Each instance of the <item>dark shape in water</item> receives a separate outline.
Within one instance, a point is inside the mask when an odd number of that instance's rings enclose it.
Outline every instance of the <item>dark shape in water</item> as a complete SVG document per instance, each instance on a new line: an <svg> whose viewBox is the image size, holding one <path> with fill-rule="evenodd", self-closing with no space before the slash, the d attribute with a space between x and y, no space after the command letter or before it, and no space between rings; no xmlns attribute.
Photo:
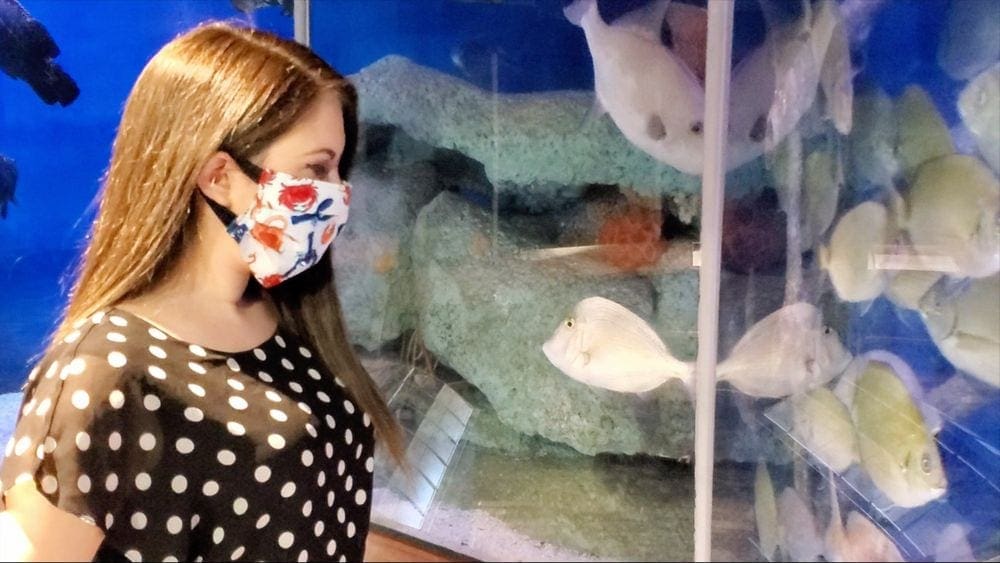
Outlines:
<svg viewBox="0 0 1000 563"><path fill-rule="evenodd" d="M738 273L763 272L783 264L785 258L786 240L786 215L780 208L776 193L769 188L757 194L753 194L725 202L723 222L722 247L722 266L727 270Z"/></svg>
<svg viewBox="0 0 1000 563"><path fill-rule="evenodd" d="M280 6L285 16L289 16L293 14L293 0L230 0L235 9L246 14L249 14L258 9L269 6Z"/></svg>
<svg viewBox="0 0 1000 563"><path fill-rule="evenodd" d="M48 105L58 103L64 107L73 102L79 94L79 88L73 79L53 60L60 52L58 47L44 26L30 15L17 0L0 0L0 69L15 79L21 79L28 83L39 97Z"/></svg>
<svg viewBox="0 0 1000 563"><path fill-rule="evenodd" d="M0 218L6 218L8 203L14 202L14 195L18 174L14 161L8 157L0 154Z"/></svg>

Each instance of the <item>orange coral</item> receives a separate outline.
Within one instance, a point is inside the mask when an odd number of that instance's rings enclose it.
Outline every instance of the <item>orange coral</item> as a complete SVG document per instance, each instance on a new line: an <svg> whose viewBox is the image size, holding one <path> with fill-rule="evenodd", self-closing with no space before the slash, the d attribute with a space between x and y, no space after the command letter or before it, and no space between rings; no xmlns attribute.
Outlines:
<svg viewBox="0 0 1000 563"><path fill-rule="evenodd" d="M624 271L635 271L656 264L666 250L666 242L661 239L661 219L660 212L635 205L629 205L619 212L613 214L604 221L598 233L597 244L602 245L600 255L603 261Z"/></svg>

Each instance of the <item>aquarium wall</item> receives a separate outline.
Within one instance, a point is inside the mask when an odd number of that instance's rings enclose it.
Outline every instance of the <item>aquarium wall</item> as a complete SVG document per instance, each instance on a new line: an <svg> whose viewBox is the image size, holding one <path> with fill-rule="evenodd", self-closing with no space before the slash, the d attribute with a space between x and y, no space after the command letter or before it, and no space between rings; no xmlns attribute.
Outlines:
<svg viewBox="0 0 1000 563"><path fill-rule="evenodd" d="M728 63L724 179L721 230L701 228L706 116L706 67L720 52L708 49L705 0L319 0L295 3L313 48L358 87L362 128L349 224L337 239L333 261L350 339L406 432L408 467L377 459L373 523L469 557L486 560L691 560L696 526L709 525L713 560L995 560L1000 554L1000 7L991 0L735 0ZM19 52L6 47L11 27L0 26L0 289L0 439L13 424L18 392L65 299L69 274L83 242L124 99L146 60L173 35L205 19L238 18L292 37L292 2L263 0L87 1L0 0L2 22L32 19L45 27L60 52ZM710 523L695 523L695 471L695 404L699 343L718 348ZM700 288L706 278L719 280L717 329L699 332ZM26 68L44 68L62 87L38 93ZM702 257L718 243L722 268L702 268Z"/></svg>

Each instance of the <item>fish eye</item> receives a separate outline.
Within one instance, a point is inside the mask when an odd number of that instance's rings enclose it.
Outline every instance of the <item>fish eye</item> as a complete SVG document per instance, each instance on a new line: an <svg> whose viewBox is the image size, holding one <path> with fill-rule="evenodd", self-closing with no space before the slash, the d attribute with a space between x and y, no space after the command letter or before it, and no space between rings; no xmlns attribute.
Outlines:
<svg viewBox="0 0 1000 563"><path fill-rule="evenodd" d="M829 335L832 333L832 329L828 326L825 326L824 329L824 333L825 335Z"/></svg>
<svg viewBox="0 0 1000 563"><path fill-rule="evenodd" d="M566 323L567 328L572 328L574 324L574 320L571 318L569 318L565 321Z"/></svg>
<svg viewBox="0 0 1000 563"><path fill-rule="evenodd" d="M921 469L925 475L929 475L931 472L931 462L929 454L925 453L921 458Z"/></svg>

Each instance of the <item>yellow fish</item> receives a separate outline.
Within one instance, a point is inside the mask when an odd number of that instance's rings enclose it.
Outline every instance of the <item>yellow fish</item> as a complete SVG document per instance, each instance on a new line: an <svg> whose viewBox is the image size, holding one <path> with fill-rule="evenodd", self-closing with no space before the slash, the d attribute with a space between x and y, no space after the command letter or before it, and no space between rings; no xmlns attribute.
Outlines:
<svg viewBox="0 0 1000 563"><path fill-rule="evenodd" d="M755 498L754 510L760 550L766 560L773 560L779 543L779 535L777 507L773 485L769 472L765 463L759 461L756 471L754 488Z"/></svg>
<svg viewBox="0 0 1000 563"><path fill-rule="evenodd" d="M837 473L843 472L854 462L858 460L857 442L850 413L844 404L827 387L820 387L805 395L795 397L791 400L792 408L792 433L811 454Z"/></svg>
<svg viewBox="0 0 1000 563"><path fill-rule="evenodd" d="M871 360L858 380L852 407L852 414L858 439L858 445L862 465L876 486L896 505L904 507L917 507L940 497L946 492L947 481L935 440L924 424L924 419L905 386L887 363Z"/></svg>

